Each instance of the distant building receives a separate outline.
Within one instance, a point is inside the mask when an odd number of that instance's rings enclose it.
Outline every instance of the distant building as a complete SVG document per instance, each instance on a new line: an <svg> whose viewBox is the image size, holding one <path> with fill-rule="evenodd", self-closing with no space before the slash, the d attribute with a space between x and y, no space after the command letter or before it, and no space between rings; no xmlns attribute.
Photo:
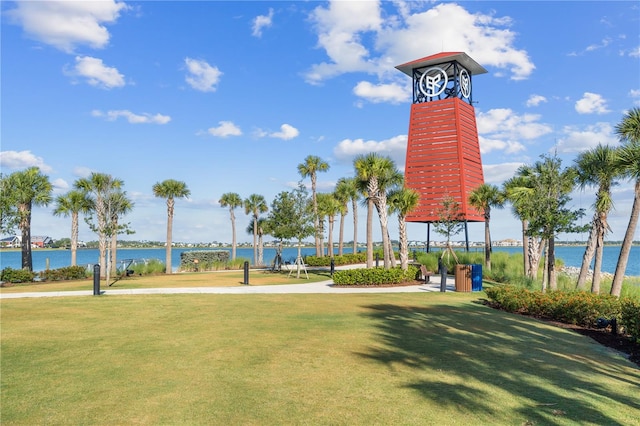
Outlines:
<svg viewBox="0 0 640 426"><path fill-rule="evenodd" d="M32 236L31 239L31 243L32 247L37 248L41 248L50 247L53 243L53 239L47 236Z"/></svg>
<svg viewBox="0 0 640 426"><path fill-rule="evenodd" d="M7 248L14 248L21 247L21 238L17 236L10 236L12 237L7 237L0 239L0 247Z"/></svg>

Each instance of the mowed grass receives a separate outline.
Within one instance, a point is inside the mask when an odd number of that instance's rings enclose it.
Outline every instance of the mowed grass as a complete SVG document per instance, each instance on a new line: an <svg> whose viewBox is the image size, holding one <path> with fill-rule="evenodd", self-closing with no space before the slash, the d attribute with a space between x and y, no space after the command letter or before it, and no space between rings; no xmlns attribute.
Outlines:
<svg viewBox="0 0 640 426"><path fill-rule="evenodd" d="M391 424L414 425L640 425L640 371L623 357L578 334L531 319L496 311L476 302L480 294L430 293L404 293L400 294L256 295L145 295L1 300L1 424L6 425L136 424L141 425L264 425L287 424L352 425Z"/></svg>
<svg viewBox="0 0 640 426"><path fill-rule="evenodd" d="M114 289L161 288L196 287L225 287L242 286L244 282L244 271L229 271L180 273L124 277L116 280L111 280L112 286L107 286L105 280L101 280L101 290ZM297 279L295 270L290 276L288 272L274 272L262 270L249 270L249 285L259 286L266 285L275 285L298 284L330 280L330 272L321 270L308 270L308 277L303 273ZM93 278L76 281L69 281L30 283L26 285L16 285L0 288L0 293L38 292L93 290Z"/></svg>

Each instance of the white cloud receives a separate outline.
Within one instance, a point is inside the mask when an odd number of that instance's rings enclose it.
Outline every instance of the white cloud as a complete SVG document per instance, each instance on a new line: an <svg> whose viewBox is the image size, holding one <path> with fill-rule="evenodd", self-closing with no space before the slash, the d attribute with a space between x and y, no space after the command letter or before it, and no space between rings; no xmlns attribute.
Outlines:
<svg viewBox="0 0 640 426"><path fill-rule="evenodd" d="M207 130L208 133L213 136L219 137L238 136L242 135L242 130L231 121L220 121L218 127L212 127Z"/></svg>
<svg viewBox="0 0 640 426"><path fill-rule="evenodd" d="M353 92L355 95L368 100L374 103L387 102L394 103L394 104L408 101L411 97L411 93L406 88L406 86L402 86L396 83L384 84L375 84L365 81L361 81L354 87Z"/></svg>
<svg viewBox="0 0 640 426"><path fill-rule="evenodd" d="M605 38L598 44L593 44L588 46L588 47L584 50L588 52L598 50L606 47L612 42L611 38Z"/></svg>
<svg viewBox="0 0 640 426"><path fill-rule="evenodd" d="M635 90L631 89L629 93L629 97L631 97L633 101L633 104L637 106L640 105L640 90Z"/></svg>
<svg viewBox="0 0 640 426"><path fill-rule="evenodd" d="M299 130L294 127L286 123L281 125L279 132L275 132L268 134L269 137L282 139L287 140L293 139L299 135Z"/></svg>
<svg viewBox="0 0 640 426"><path fill-rule="evenodd" d="M374 152L391 157L400 169L404 169L405 159L406 161L407 135L400 135L381 141L358 139L344 139L335 146L333 150L334 155L339 161L346 162L350 162L358 155Z"/></svg>
<svg viewBox="0 0 640 426"><path fill-rule="evenodd" d="M607 108L607 103L605 99L600 95L595 93L585 92L582 98L576 102L575 106L575 110L580 114L605 114L611 111Z"/></svg>
<svg viewBox="0 0 640 426"><path fill-rule="evenodd" d="M75 60L76 62L74 69L70 71L65 71L69 75L85 78L90 85L108 89L125 86L124 76L114 67L109 67L105 65L101 59L87 56L76 56Z"/></svg>
<svg viewBox="0 0 640 426"><path fill-rule="evenodd" d="M94 170L91 169L87 167L80 166L73 168L73 175L80 178L84 178L89 177Z"/></svg>
<svg viewBox="0 0 640 426"><path fill-rule="evenodd" d="M532 94L526 102L526 106L528 107L537 106L543 103L547 102L547 98L541 95Z"/></svg>
<svg viewBox="0 0 640 426"><path fill-rule="evenodd" d="M190 86L196 90L204 92L214 92L222 74L223 74L218 68L210 65L205 60L198 60L186 57L185 62L189 74L185 78L185 80Z"/></svg>
<svg viewBox="0 0 640 426"><path fill-rule="evenodd" d="M136 114L127 110L112 110L105 112L98 110L93 110L91 114L95 117L103 117L110 121L114 121L123 116L130 124L166 124L172 120L170 116L163 115L158 113L154 115L148 113Z"/></svg>
<svg viewBox="0 0 640 426"><path fill-rule="evenodd" d="M51 181L51 182L53 189L55 193L62 193L67 191L70 187L70 185L64 179L58 178Z"/></svg>
<svg viewBox="0 0 640 426"><path fill-rule="evenodd" d="M501 150L508 154L512 154L525 150L524 145L519 141L524 140L533 140L551 132L552 128L548 125L543 123L539 123L540 116L536 114L527 114L519 115L510 109L492 109L485 113L481 112L477 114L477 125L481 152L486 153L496 150Z"/></svg>
<svg viewBox="0 0 640 426"><path fill-rule="evenodd" d="M479 140L480 150L481 154L486 154L492 151L501 151L507 154L515 154L522 151L526 151L526 147L518 141L512 140L506 140L487 138L479 136Z"/></svg>
<svg viewBox="0 0 640 426"><path fill-rule="evenodd" d="M400 15L381 18L380 3L372 1L362 2L338 2L330 2L329 8L317 7L310 15L318 35L318 46L326 51L329 61L313 65L305 76L309 83L316 84L326 79L348 72L361 72L376 73L382 80L398 72L393 66L423 57L425 52L454 51L464 51L480 63L507 71L514 81L527 78L535 68L526 51L514 47L516 34L508 28L511 22L510 18L470 13L461 6L454 4L439 4L428 10L412 13L408 4L399 1L396 5ZM371 52L362 39L373 39L372 45L375 51Z"/></svg>
<svg viewBox="0 0 640 426"><path fill-rule="evenodd" d="M64 1L48 0L46 1L17 1L15 9L11 9L7 13L15 22L22 26L24 30L30 37L69 53L73 52L76 46L86 45L92 48L103 48L108 44L110 35L104 24L114 23L120 16L120 12L129 8L125 3L112 0L96 1Z"/></svg>
<svg viewBox="0 0 640 426"><path fill-rule="evenodd" d="M600 122L593 125L589 125L582 129L570 126L563 128L562 132L565 136L560 138L554 149L561 153L573 153L585 151L594 148L599 144L615 146L619 144L618 138L614 134L614 129L610 123Z"/></svg>
<svg viewBox="0 0 640 426"><path fill-rule="evenodd" d="M260 15L254 18L252 28L252 35L256 37L262 37L262 29L271 27L272 23L272 19L274 14L274 11L271 7L267 15Z"/></svg>
<svg viewBox="0 0 640 426"><path fill-rule="evenodd" d="M329 3L328 9L320 6L314 9L310 17L315 24L315 28L318 34L318 47L324 49L332 62L313 65L306 75L307 81L311 83L318 83L327 78L347 72L362 71L372 71L373 66L368 58L370 52L360 41L362 33L379 30L382 22L379 2L373 1L338 1Z"/></svg>
<svg viewBox="0 0 640 426"><path fill-rule="evenodd" d="M485 183L497 185L500 185L507 180L513 177L518 168L523 165L523 163L517 162L508 162L510 163L494 164L483 164L483 171Z"/></svg>
<svg viewBox="0 0 640 426"><path fill-rule="evenodd" d="M36 156L28 150L22 151L4 151L0 152L0 167L12 170L19 170L31 167L38 167L44 173L49 173L53 171L52 167L51 167L45 163L42 157L38 157Z"/></svg>

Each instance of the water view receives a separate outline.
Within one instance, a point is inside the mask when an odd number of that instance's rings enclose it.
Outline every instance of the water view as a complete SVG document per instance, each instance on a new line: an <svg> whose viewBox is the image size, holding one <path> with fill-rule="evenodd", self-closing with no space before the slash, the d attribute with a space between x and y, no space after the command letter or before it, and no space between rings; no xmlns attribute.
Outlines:
<svg viewBox="0 0 640 426"><path fill-rule="evenodd" d="M69 266L71 262L71 250L36 250L32 251L34 271L42 271L48 268L53 269ZM147 248L145 249L119 249L117 253L118 263L126 264L129 259L158 259L164 262L165 258L165 248ZM566 266L580 267L585 248L581 246L557 246L556 251L556 257L562 260ZM621 246L605 246L603 263L602 268L603 272L614 273ZM0 269L7 267L17 269L21 267L21 252L1 250L0 255ZM90 267L98 262L98 249L80 249L77 253L77 265L86 265ZM640 276L640 246L633 246L630 255L626 275L633 276ZM176 271L180 263L180 254L185 251L198 251L207 249L191 248L173 248L172 253L172 269ZM253 248L237 248L237 256L253 262ZM284 248L282 255L284 261L295 261L297 254L297 248ZM265 264L271 264L276 254L275 248L265 248L264 253ZM520 253L522 249L518 247L496 247L493 251L505 251L511 253ZM302 255L315 255L315 248L302 248ZM344 253L352 253L351 248L345 247ZM220 250L232 251L229 247Z"/></svg>

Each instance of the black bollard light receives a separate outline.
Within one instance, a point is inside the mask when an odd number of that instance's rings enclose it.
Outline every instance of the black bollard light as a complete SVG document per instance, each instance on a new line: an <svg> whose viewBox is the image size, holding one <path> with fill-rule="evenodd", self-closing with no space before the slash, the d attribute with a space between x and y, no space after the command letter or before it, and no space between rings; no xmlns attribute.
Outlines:
<svg viewBox="0 0 640 426"><path fill-rule="evenodd" d="M447 269L447 268L443 261L440 265L441 278L440 291L442 292L446 292Z"/></svg>
<svg viewBox="0 0 640 426"><path fill-rule="evenodd" d="M377 268L379 265L379 255L377 252L375 255L375 267Z"/></svg>
<svg viewBox="0 0 640 426"><path fill-rule="evenodd" d="M93 268L93 295L95 296L99 296L100 294L100 266L99 264L95 264Z"/></svg>
<svg viewBox="0 0 640 426"><path fill-rule="evenodd" d="M244 280L243 284L245 285L249 285L249 263L250 262L246 261L244 263Z"/></svg>
<svg viewBox="0 0 640 426"><path fill-rule="evenodd" d="M331 258L330 263L330 272L331 276L333 276L335 269L335 263L334 258Z"/></svg>

